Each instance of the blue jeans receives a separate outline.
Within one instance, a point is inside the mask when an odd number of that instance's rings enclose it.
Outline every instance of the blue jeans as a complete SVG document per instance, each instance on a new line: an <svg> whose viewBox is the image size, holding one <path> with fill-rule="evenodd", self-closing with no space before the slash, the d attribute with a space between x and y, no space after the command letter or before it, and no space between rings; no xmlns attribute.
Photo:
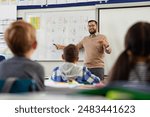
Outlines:
<svg viewBox="0 0 150 117"><path fill-rule="evenodd" d="M101 81L102 80L104 79L104 68L88 68L89 71L93 74L99 77Z"/></svg>

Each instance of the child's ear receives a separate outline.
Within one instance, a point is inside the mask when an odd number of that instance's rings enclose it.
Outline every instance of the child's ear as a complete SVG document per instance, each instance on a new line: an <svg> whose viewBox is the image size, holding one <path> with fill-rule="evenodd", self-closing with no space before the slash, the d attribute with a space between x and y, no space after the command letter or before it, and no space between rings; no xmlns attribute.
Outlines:
<svg viewBox="0 0 150 117"><path fill-rule="evenodd" d="M35 41L32 46L33 49L36 49L37 47L37 41Z"/></svg>

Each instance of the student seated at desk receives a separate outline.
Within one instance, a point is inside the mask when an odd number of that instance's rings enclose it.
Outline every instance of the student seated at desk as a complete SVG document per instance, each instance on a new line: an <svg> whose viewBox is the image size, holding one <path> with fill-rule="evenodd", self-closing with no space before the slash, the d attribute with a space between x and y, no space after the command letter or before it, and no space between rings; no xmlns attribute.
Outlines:
<svg viewBox="0 0 150 117"><path fill-rule="evenodd" d="M117 60L110 74L110 79L109 83L117 81L126 81L144 83L150 83L150 23L146 22L139 22L130 27L126 35L125 40L125 48Z"/></svg>
<svg viewBox="0 0 150 117"><path fill-rule="evenodd" d="M38 86L39 90L43 90L44 86L44 71L43 67L39 64L31 60L30 61L31 56L35 50L37 46L36 35L35 29L34 29L32 25L23 21L15 21L17 22L13 22L6 31L5 34L5 40L8 46L14 55L15 56L11 58L0 63L0 79L7 79L11 77L16 77L20 79L34 79L39 87Z"/></svg>
<svg viewBox="0 0 150 117"><path fill-rule="evenodd" d="M51 78L53 81L60 82L69 82L70 80L74 80L79 83L85 84L89 84L100 83L100 78L94 75L85 67L84 67L79 66L76 64L79 58L78 55L79 55L79 51L77 47L75 45L71 44L70 44L64 48L63 52L62 59L65 61L63 65L60 66L55 68L53 71Z"/></svg>

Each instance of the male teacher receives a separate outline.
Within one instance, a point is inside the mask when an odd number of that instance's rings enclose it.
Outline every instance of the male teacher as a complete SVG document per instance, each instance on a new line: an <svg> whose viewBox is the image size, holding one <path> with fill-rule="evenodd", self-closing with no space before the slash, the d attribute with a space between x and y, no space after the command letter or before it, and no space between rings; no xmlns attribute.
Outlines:
<svg viewBox="0 0 150 117"><path fill-rule="evenodd" d="M104 78L104 57L105 51L108 55L109 54L111 53L111 49L106 37L103 35L98 33L97 22L98 21L93 20L89 20L88 23L88 28L90 35L83 38L76 46L80 49L84 48L84 63L85 65L91 72L92 73L99 77L102 81ZM56 49L63 49L65 46L57 44L54 45L58 48Z"/></svg>

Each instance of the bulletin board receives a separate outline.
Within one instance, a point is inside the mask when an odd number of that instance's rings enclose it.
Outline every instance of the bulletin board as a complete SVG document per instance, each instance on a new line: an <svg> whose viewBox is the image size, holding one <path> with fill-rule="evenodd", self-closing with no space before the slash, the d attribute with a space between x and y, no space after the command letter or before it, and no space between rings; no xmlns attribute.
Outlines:
<svg viewBox="0 0 150 117"><path fill-rule="evenodd" d="M16 21L17 13L16 5L0 5L0 55L4 55L7 59L8 58L12 56L12 54L7 46L7 45L4 39L4 33L7 28L12 22Z"/></svg>

